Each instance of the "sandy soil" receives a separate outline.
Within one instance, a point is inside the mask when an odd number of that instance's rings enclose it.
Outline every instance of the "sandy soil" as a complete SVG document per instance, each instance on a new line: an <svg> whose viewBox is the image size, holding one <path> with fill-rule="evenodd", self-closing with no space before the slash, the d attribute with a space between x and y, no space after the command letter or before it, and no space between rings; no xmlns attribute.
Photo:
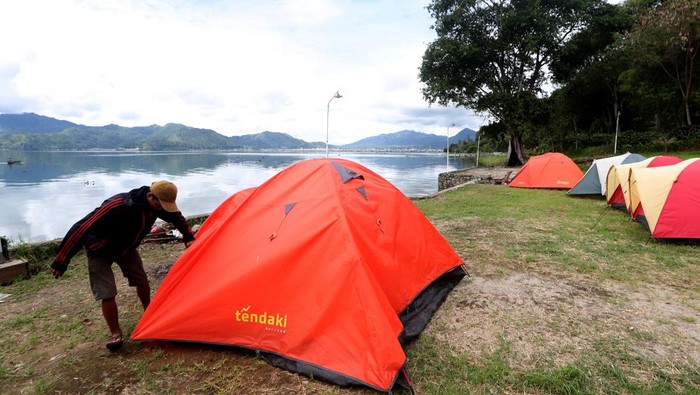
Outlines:
<svg viewBox="0 0 700 395"><path fill-rule="evenodd" d="M514 351L520 358L512 362L525 368L541 365L543 357L556 366L576 361L580 353L592 350L600 339L631 341L634 351L663 365L688 364L700 364L700 326L695 318L700 305L697 300L688 300L686 295L668 288L650 285L634 290L620 283L593 284L585 278L560 278L544 275L514 272L498 278L471 277L456 287L448 301L434 318L428 330L452 345L457 352L474 352L475 347L489 353L496 349L504 338L511 343Z"/></svg>

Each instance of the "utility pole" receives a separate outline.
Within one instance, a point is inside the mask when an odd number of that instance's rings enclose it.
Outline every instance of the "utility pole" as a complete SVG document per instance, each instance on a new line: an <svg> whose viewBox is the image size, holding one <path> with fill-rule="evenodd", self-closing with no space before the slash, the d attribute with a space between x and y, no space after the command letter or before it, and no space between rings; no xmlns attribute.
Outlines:
<svg viewBox="0 0 700 395"><path fill-rule="evenodd" d="M446 167L449 168L449 149L450 145L449 140L449 133L450 127L454 127L455 125L453 122L451 125L447 127L447 137L446 156Z"/></svg>

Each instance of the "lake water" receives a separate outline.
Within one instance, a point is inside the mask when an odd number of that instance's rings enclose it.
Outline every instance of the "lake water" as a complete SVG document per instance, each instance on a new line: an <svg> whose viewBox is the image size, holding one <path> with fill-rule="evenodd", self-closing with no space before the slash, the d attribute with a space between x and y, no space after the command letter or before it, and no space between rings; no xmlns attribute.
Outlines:
<svg viewBox="0 0 700 395"><path fill-rule="evenodd" d="M160 179L167 179L178 185L178 205L185 216L209 213L228 197L238 191L261 184L291 164L307 159L325 157L325 151L302 153L155 152L4 152L0 168L0 236L5 236L13 243L43 241L63 237L70 226L100 204L107 197L139 187ZM409 197L426 196L437 193L438 174L474 166L473 158L453 157L448 162L445 154L408 153L381 154L332 152L331 157L341 157L361 164L388 180ZM8 157L21 160L20 164L6 165Z"/></svg>

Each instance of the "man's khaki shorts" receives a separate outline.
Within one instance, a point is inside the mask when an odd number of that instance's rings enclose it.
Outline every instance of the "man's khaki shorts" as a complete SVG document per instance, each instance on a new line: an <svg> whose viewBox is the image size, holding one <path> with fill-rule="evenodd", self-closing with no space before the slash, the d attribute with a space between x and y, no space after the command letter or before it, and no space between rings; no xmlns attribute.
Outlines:
<svg viewBox="0 0 700 395"><path fill-rule="evenodd" d="M112 298L117 295L117 289L113 270L112 269L112 263L117 263L128 282L129 286L138 286L148 284L148 279L143 266L142 260L137 250L132 250L127 252L116 260L99 254L92 253L86 249L88 264L90 283L93 294L96 300L102 300Z"/></svg>

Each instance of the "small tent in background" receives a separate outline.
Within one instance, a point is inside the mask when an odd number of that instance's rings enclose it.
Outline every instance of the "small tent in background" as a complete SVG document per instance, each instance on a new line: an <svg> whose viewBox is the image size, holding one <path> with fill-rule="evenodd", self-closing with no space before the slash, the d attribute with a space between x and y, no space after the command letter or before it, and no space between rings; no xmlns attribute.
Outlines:
<svg viewBox="0 0 700 395"><path fill-rule="evenodd" d="M311 159L291 165L260 186L239 192L222 203L202 225L196 241L172 267L132 334L134 340L167 340L229 345L255 350L264 359L273 365L342 385L364 385L380 391L388 391L397 384L407 384L404 368L406 357L402 345L418 336L441 303L465 274L460 257L418 208L392 184L365 167L344 159Z"/></svg>
<svg viewBox="0 0 700 395"><path fill-rule="evenodd" d="M683 161L674 165L650 168L635 168L630 170L630 197L633 216L650 231L652 237L656 239L700 239L700 159L696 158Z"/></svg>
<svg viewBox="0 0 700 395"><path fill-rule="evenodd" d="M654 156L641 161L632 163L616 165L611 166L606 177L606 196L607 204L613 208L623 211L630 212L629 183L629 174L631 169L636 168L641 168L665 166L676 164L683 160L674 156Z"/></svg>
<svg viewBox="0 0 700 395"><path fill-rule="evenodd" d="M571 159L562 153L553 152L531 157L523 166L509 184L510 187L531 188L569 189L574 185L582 178L583 173Z"/></svg>
<svg viewBox="0 0 700 395"><path fill-rule="evenodd" d="M616 165L639 162L646 158L642 155L630 153L629 152L622 155L598 159L594 160L591 166L586 172L579 182L571 189L567 193L570 195L606 195L606 177L611 166Z"/></svg>

